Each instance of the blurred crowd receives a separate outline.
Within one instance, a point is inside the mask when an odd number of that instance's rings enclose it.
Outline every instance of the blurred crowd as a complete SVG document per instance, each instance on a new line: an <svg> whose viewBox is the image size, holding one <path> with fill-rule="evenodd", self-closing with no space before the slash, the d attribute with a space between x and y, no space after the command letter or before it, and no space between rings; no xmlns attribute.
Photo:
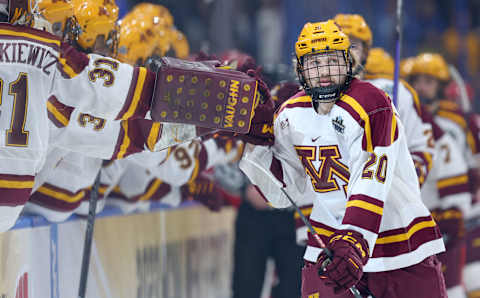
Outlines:
<svg viewBox="0 0 480 298"><path fill-rule="evenodd" d="M396 0L385 1L369 0L357 2L348 0L320 2L313 0L294 1L288 0L237 1L229 0L216 1L212 0L180 1L167 0L152 2L164 5L169 8L176 21L176 26L188 35L193 53L200 50L218 52L233 48L249 53L270 72L278 72L283 76L292 76L286 70L291 63L293 55L293 49L290 45L296 41L298 28L308 21L329 19L339 12L361 14L371 26L376 45L386 49L390 53L394 52L395 42L394 38L395 26ZM480 1L474 0L451 1L447 0L434 0L422 1L404 0L402 17L403 29L402 56L408 57L422 51L441 52L448 62L455 64L466 77L479 95L480 43ZM129 0L125 6L132 7L137 1ZM480 106L475 103L475 109L480 110Z"/></svg>

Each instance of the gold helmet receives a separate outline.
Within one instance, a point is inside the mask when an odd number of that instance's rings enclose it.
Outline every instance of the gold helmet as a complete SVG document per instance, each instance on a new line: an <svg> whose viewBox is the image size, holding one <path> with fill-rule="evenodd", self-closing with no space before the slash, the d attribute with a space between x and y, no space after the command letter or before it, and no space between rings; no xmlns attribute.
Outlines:
<svg viewBox="0 0 480 298"><path fill-rule="evenodd" d="M183 33L178 30L174 28L172 28L171 33L171 38L172 36L171 43L176 57L182 59L186 59L189 55L189 45L188 41Z"/></svg>
<svg viewBox="0 0 480 298"><path fill-rule="evenodd" d="M411 71L414 63L415 63L415 57L411 57L401 60L400 65L400 77L406 79L411 75Z"/></svg>
<svg viewBox="0 0 480 298"><path fill-rule="evenodd" d="M379 77L392 78L394 73L394 61L392 57L386 52L381 48L374 48L369 51L369 55L365 67L365 78L368 79L378 78Z"/></svg>
<svg viewBox="0 0 480 298"><path fill-rule="evenodd" d="M410 74L411 76L422 74L429 75L441 81L449 81L450 76L447 64L442 56L438 54L432 53L422 53L415 58Z"/></svg>
<svg viewBox="0 0 480 298"><path fill-rule="evenodd" d="M38 11L52 26L52 30L54 34L60 37L64 35L66 27L68 22L71 22L74 14L74 8L73 4L71 0L38 0L37 4L38 6Z"/></svg>
<svg viewBox="0 0 480 298"><path fill-rule="evenodd" d="M176 38L176 34L171 29L173 25L173 17L165 6L149 3L140 3L135 6L128 15L126 15L122 21L129 23L135 20L142 20L146 23L144 25L154 32L157 37L157 40L155 46L154 55L159 56L164 56L170 49L172 40Z"/></svg>
<svg viewBox="0 0 480 298"><path fill-rule="evenodd" d="M337 14L334 19L334 20L345 34L359 39L366 43L369 48L372 44L372 33L369 27L362 16L357 14Z"/></svg>
<svg viewBox="0 0 480 298"><path fill-rule="evenodd" d="M143 64L148 57L152 56L153 51L158 42L158 36L148 22L142 19L133 19L128 16L127 22L123 19L120 26L119 43L117 57L120 61L134 65L138 65Z"/></svg>
<svg viewBox="0 0 480 298"><path fill-rule="evenodd" d="M154 22L162 26L169 27L173 26L174 22L173 17L167 8L161 5L143 2L138 4L133 8L131 12L132 16L134 16L138 14L146 16L151 16L155 18Z"/></svg>
<svg viewBox="0 0 480 298"><path fill-rule="evenodd" d="M118 14L118 8L115 3L106 0L107 4L93 0L74 0L74 13L79 25L81 29L81 33L78 38L77 42L80 47L85 50L92 50L98 39L103 37L105 44L112 53L110 55L116 52L116 42L118 31L116 23Z"/></svg>
<svg viewBox="0 0 480 298"><path fill-rule="evenodd" d="M297 59L297 72L300 82L304 88L305 92L312 98L314 105L321 102L331 102L339 98L340 95L350 83L352 76L352 63L349 50L350 46L350 42L348 36L340 30L333 20L329 20L325 22L306 23L301 32L295 45L295 51ZM310 79L305 77L304 61L306 56L318 54L336 54L338 58L340 53L345 62L346 72L346 79L343 83L326 86L312 86ZM341 63L339 59L337 64L330 66L337 66L339 70L337 75L341 75L340 70ZM329 68L330 65L323 65Z"/></svg>
<svg viewBox="0 0 480 298"><path fill-rule="evenodd" d="M165 56L167 52L171 49L172 41L174 36L174 32L169 28L160 28L157 32L157 43L153 53L153 55L160 57L161 57Z"/></svg>
<svg viewBox="0 0 480 298"><path fill-rule="evenodd" d="M103 4L104 6L107 10L110 15L116 20L118 20L119 12L119 8L116 4L114 0L103 0Z"/></svg>
<svg viewBox="0 0 480 298"><path fill-rule="evenodd" d="M295 50L297 58L300 62L305 55L317 52L321 52L337 50L343 51L347 57L350 45L348 36L343 33L334 22L333 20L329 20L325 22L310 23L310 22L305 24L301 32L295 45Z"/></svg>

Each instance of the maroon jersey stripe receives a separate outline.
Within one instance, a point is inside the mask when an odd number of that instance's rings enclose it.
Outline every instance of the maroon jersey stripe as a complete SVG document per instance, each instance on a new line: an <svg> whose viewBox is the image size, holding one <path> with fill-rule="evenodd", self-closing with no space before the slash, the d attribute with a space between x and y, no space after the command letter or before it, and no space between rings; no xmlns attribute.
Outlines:
<svg viewBox="0 0 480 298"><path fill-rule="evenodd" d="M127 95L125 103L120 112L117 116L116 119L122 119L122 117L128 110L133 100L139 75L139 68L135 67L133 71L133 74L130 86Z"/></svg>

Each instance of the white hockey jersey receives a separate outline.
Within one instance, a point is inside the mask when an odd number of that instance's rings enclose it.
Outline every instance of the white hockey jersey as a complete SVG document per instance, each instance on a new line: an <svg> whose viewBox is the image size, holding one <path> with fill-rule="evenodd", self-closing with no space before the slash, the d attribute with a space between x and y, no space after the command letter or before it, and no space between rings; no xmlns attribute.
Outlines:
<svg viewBox="0 0 480 298"><path fill-rule="evenodd" d="M460 209L464 215L468 214L471 204L471 195L468 182L468 166L465 157L461 151L457 150L458 146L451 135L442 131L435 123L434 125L435 147L436 151L432 169L430 174L421 190L422 197L425 204L429 210L440 209L446 209L456 207Z"/></svg>
<svg viewBox="0 0 480 298"><path fill-rule="evenodd" d="M432 166L432 162L435 152L432 128L431 124L422 120L420 103L415 90L406 82L402 80L398 86L398 94L397 109L401 120L404 126L408 148L415 163L416 168L420 185L422 186ZM377 78L366 81L371 83L378 88L386 92L392 99L393 91L393 80L385 78Z"/></svg>
<svg viewBox="0 0 480 298"><path fill-rule="evenodd" d="M82 111L111 119L125 119L133 117L143 117L147 111L153 90L155 75L144 68L135 68L110 59L95 55L87 56L60 42L58 38L45 32L22 26L15 26L8 24L0 24L0 74L2 90L0 129L0 190L2 194L0 205L9 207L4 211L0 209L0 231L7 229L13 224L23 205L27 200L34 182L34 177L41 168L46 157L49 138L47 107L47 100L52 94L69 106L79 107Z"/></svg>
<svg viewBox="0 0 480 298"><path fill-rule="evenodd" d="M173 206L177 206L181 201L179 187L195 180L200 173L205 170L213 167L238 161L243 153L243 142L232 140L230 144L226 144L225 148L220 148L213 138L204 141L196 140L189 143L179 145L171 148L166 156L151 152L146 152L139 154L133 155L123 161L119 161L127 164L126 168L119 181L118 186L118 190L122 195L114 198L117 202L112 204L119 206L124 212L131 211L126 203L135 204L140 201L155 200L160 200L164 203ZM123 204L118 202L118 198L127 202Z"/></svg>
<svg viewBox="0 0 480 298"><path fill-rule="evenodd" d="M55 162L52 167L44 167L37 177L45 175L44 181L31 196L24 209L27 212L42 215L48 220L54 222L58 222L66 220L79 207L81 202L87 197L87 189L91 187L102 165L102 159L89 157L79 153L62 150L57 148L47 158L46 165ZM57 162L57 156L61 156L59 160ZM43 173L43 171L48 171L48 173Z"/></svg>
<svg viewBox="0 0 480 298"><path fill-rule="evenodd" d="M403 125L394 112L394 108L385 94L371 84L354 79L348 90L335 104L328 114L320 115L313 109L311 100L304 92L287 101L278 112L274 125L275 143L271 148L255 146L246 150L240 166L250 180L260 188L264 195L274 207L283 208L291 205L277 185L284 185L285 189L297 203L314 198L313 209L309 220L325 242L336 229L352 229L360 232L367 241L370 248L370 258L364 269L367 273L397 269L419 263L428 256L444 251L441 235L428 210L422 202L415 168L407 146ZM310 235L304 259L315 263L321 250Z"/></svg>

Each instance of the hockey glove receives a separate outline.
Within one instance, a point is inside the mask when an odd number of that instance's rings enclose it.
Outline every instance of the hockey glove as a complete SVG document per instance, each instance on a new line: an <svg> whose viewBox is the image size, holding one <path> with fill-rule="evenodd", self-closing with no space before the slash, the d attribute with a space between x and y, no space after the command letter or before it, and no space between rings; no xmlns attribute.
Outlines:
<svg viewBox="0 0 480 298"><path fill-rule="evenodd" d="M331 237L326 247L332 252L333 256L330 261L325 253L320 254L318 262L325 268L319 270L319 275L328 277L325 284L334 288L334 292L337 294L347 290L358 283L363 274L363 266L367 263L369 256L369 251L367 242L360 233L352 230L337 230Z"/></svg>
<svg viewBox="0 0 480 298"><path fill-rule="evenodd" d="M185 200L192 200L197 201L212 211L219 211L224 204L222 193L218 187L213 180L205 175L200 174L195 180L181 187L182 198Z"/></svg>
<svg viewBox="0 0 480 298"><path fill-rule="evenodd" d="M260 99L254 111L254 116L251 122L251 126L249 132L243 135L238 135L239 138L245 142L257 145L266 145L270 146L274 144L273 123L274 109L275 105L270 95L269 89L265 82L261 80L260 76L256 70L250 70L246 73L257 80L258 84L258 92L260 96L256 96Z"/></svg>

